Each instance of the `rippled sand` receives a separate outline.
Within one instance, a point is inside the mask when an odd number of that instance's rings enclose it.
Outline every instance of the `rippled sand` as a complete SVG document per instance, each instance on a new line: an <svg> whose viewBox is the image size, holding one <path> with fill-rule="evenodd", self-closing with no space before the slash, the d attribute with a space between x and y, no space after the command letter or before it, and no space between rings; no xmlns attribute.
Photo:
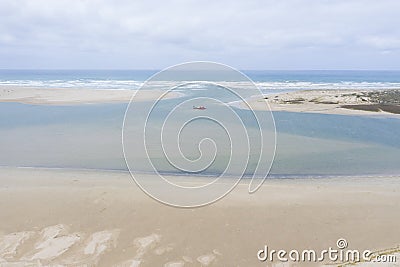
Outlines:
<svg viewBox="0 0 400 267"><path fill-rule="evenodd" d="M257 252L266 245L273 249L324 249L335 246L337 238L345 238L351 249L367 249L376 250L397 247L400 243L399 213L400 207L400 177L361 177L322 179L282 180L268 180L259 191L251 195L247 194L247 185L244 181L228 196L215 204L195 209L183 209L166 206L155 201L143 193L132 181L128 173L120 172L68 170L0 168L0 266L46 266L50 265L67 266L206 266L267 266L257 260Z"/></svg>

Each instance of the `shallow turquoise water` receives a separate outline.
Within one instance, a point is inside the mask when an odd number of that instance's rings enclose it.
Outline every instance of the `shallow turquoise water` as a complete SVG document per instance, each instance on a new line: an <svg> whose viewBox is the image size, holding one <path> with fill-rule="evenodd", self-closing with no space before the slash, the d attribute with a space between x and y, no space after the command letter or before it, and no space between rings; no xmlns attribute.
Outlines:
<svg viewBox="0 0 400 267"><path fill-rule="evenodd" d="M24 166L111 169L126 170L122 152L121 130L126 104L105 104L70 106L45 106L10 103L0 103L0 166ZM400 120L393 118L313 114L282 112L274 112L277 131L277 151L271 174L285 177L317 175L356 175L379 174L400 174ZM226 161L227 152L221 149L219 162L203 174L218 173ZM255 127L250 119L246 125L249 130ZM176 100L165 100L166 105L174 105ZM248 111L237 110L244 117ZM203 124L202 129L207 132L207 124ZM170 168L166 168L162 171L175 172ZM223 135L216 134L222 139L227 138ZM198 136L204 135L197 130ZM194 150L194 156L198 152Z"/></svg>
<svg viewBox="0 0 400 267"><path fill-rule="evenodd" d="M127 104L107 104L64 106L47 106L12 103L0 103L0 166L26 166L106 169L126 170L126 165L123 157L121 136L123 117ZM277 132L277 152L270 174L281 177L297 177L321 175L339 175L400 174L400 119L393 118L274 112ZM400 71L244 71L260 88L264 93L272 93L305 89L355 89L400 88ZM0 70L0 85L14 85L48 87L78 87L107 89L112 88L136 89L156 71L150 70ZM191 159L196 159L199 155L196 143L209 134L220 144L215 162L204 174L218 174L223 170L229 157L230 150L226 134L208 120L200 120L183 132L184 139L183 153ZM201 91L191 90L185 91L186 97L179 99L163 100L152 120L154 129L160 126L169 110L182 100L204 95L220 99L225 102L236 101L235 97L224 92L207 88ZM150 144L153 159L160 171L182 174L167 163L160 152L160 143L156 141ZM249 111L234 109L242 119L250 136L257 136L257 126ZM252 152L246 173L250 175L256 163L257 154ZM139 126L130 139L133 145L139 140L142 131ZM209 104L210 108L205 113L223 114L217 105ZM190 106L175 119L195 113ZM144 166L145 158L139 154L134 161L140 166ZM240 126L230 118L226 117L228 123L232 124L234 131L240 130ZM146 114L142 111L133 120L133 126ZM240 89L244 96L251 96L245 89ZM264 129L266 134L272 129ZM145 166L142 171L147 171Z"/></svg>

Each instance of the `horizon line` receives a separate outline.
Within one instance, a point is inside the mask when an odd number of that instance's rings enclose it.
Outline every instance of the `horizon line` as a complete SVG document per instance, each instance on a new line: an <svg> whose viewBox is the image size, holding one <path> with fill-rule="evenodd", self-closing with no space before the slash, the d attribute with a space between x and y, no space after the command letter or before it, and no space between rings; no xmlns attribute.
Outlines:
<svg viewBox="0 0 400 267"><path fill-rule="evenodd" d="M0 68L0 71L57 71L161 71L166 68L151 69L149 68L75 68L77 69L71 68ZM396 71L400 71L400 69L335 69L279 69L237 69L240 71Z"/></svg>

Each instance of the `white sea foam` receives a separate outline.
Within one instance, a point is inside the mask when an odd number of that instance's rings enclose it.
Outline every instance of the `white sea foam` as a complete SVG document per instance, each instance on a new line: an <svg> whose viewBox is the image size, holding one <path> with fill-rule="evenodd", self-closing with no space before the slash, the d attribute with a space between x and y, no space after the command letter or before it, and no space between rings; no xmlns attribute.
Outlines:
<svg viewBox="0 0 400 267"><path fill-rule="evenodd" d="M113 89L131 89L135 90L140 88L144 82L136 80L97 80L80 79L76 80L0 80L0 85L18 86L37 87L66 88L80 88ZM357 82L351 81L333 82L289 81L275 82L254 82L261 90L284 90L327 89L389 89L400 88L400 82ZM232 82L221 81L215 83L227 87L247 89L245 87L251 87L254 85L246 81ZM170 88L185 82L163 81L152 81L151 86L155 88ZM199 85L191 83L184 86L193 90L204 90L204 82L199 81Z"/></svg>
<svg viewBox="0 0 400 267"><path fill-rule="evenodd" d="M37 87L63 88L82 88L105 89L139 89L143 83L142 81L126 80L0 80L0 85L16 86Z"/></svg>
<svg viewBox="0 0 400 267"><path fill-rule="evenodd" d="M262 90L295 90L316 89L320 90L331 89L389 89L400 88L400 83L388 82L329 82L331 83L323 82L261 82L255 84Z"/></svg>

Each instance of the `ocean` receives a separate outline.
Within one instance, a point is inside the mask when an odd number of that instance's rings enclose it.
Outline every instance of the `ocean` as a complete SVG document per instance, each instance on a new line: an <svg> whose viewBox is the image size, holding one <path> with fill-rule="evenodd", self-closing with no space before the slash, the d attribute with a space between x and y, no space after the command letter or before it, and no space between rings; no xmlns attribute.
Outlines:
<svg viewBox="0 0 400 267"><path fill-rule="evenodd" d="M0 166L39 167L120 170L128 170L123 156L121 136L123 117L128 104L100 104L65 106L32 105L16 103L0 103ZM275 158L270 173L270 177L291 178L339 176L400 175L400 122L398 118L283 112L273 112L277 134L277 145ZM264 94L309 89L400 89L400 71L242 71L251 78ZM11 85L55 88L55 90L65 88L128 89L138 89L149 78L157 72L153 70L0 70L0 85ZM188 132L189 139L199 140L209 133L214 133L215 142L223 142L226 150L221 149L216 159L209 168L197 175L214 175L222 173L228 160L229 144L224 144L228 137L212 130L206 121L195 129ZM175 106L183 100L201 96L217 97L229 103L232 99L211 88L194 88L180 98L163 100L162 111ZM185 174L168 165L155 150L154 158L160 171L173 174ZM187 154L195 160L199 153L196 143L190 140ZM234 109L242 117L249 117L249 111ZM256 129L250 120L246 126L249 132ZM140 166L146 159L138 157L134 161ZM161 124L164 115L157 115ZM133 143L140 136L132 136ZM245 173L251 175L251 168ZM143 172L149 171L144 167ZM250 165L254 164L250 158Z"/></svg>
<svg viewBox="0 0 400 267"><path fill-rule="evenodd" d="M251 78L262 91L276 91L310 89L365 89L388 88L400 88L400 71L374 71L328 70L290 71L258 70L243 70L242 72ZM68 88L75 87L79 87L103 89L136 89L140 87L143 82L159 71L156 70L0 70L0 85L19 85L23 86Z"/></svg>

